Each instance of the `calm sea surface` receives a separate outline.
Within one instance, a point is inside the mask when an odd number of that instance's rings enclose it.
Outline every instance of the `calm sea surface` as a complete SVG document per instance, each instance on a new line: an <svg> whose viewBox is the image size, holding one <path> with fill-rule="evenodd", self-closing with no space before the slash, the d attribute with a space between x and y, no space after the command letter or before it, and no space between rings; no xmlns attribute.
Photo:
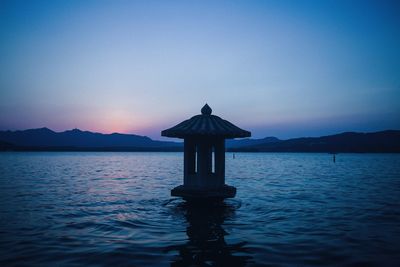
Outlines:
<svg viewBox="0 0 400 267"><path fill-rule="evenodd" d="M98 153L41 152L37 153L0 153L0 266L283 266L342 265L371 266L400 266L400 154L339 154L334 164L330 154L274 153L236 153L236 158L227 152L227 183L237 187L237 197L221 204L208 207L190 205L179 199L170 197L170 189L182 183L183 153Z"/></svg>

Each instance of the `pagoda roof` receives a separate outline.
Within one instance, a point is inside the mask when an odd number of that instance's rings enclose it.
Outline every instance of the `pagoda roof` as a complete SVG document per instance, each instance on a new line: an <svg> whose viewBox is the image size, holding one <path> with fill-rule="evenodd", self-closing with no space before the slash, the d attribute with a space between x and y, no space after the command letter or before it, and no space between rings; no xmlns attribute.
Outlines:
<svg viewBox="0 0 400 267"><path fill-rule="evenodd" d="M211 115L212 111L208 104L204 104L206 105L201 109L201 114L193 117L180 123L173 127L162 131L161 134L162 136L171 137L184 138L190 136L202 136L215 137L234 138L251 137L251 132L242 129L236 126L228 121L221 118L215 115Z"/></svg>

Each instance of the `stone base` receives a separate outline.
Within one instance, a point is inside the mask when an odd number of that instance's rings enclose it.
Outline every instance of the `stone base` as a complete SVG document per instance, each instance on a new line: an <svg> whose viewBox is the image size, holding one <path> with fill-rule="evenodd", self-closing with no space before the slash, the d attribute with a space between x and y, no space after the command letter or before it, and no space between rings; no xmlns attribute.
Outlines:
<svg viewBox="0 0 400 267"><path fill-rule="evenodd" d="M236 193L236 188L232 186L226 185L220 188L216 189L191 189L187 188L182 185L180 185L171 190L171 196L176 196L184 198L186 200L222 200L226 198L231 198L235 197Z"/></svg>

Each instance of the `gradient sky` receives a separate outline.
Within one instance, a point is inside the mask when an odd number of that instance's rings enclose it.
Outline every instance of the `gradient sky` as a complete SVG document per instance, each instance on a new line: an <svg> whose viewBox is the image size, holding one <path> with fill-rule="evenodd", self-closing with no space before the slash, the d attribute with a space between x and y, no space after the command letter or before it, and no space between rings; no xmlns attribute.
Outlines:
<svg viewBox="0 0 400 267"><path fill-rule="evenodd" d="M282 138L330 134L346 131L374 131L400 128L400 2L396 1L135 1L2 1L0 3L0 129L20 129L46 127L59 131L75 128L106 133L117 132L143 134L159 140L161 130L199 113L202 106L207 102L216 114L253 133L254 137L276 136Z"/></svg>

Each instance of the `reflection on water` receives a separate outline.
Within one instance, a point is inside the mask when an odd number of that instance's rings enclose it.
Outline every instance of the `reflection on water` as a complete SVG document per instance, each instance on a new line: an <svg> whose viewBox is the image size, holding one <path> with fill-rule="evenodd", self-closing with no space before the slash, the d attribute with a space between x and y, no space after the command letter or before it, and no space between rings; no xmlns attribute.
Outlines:
<svg viewBox="0 0 400 267"><path fill-rule="evenodd" d="M245 266L248 261L252 257L245 255L240 255L248 252L245 247L246 242L244 241L233 244L227 244L224 237L229 234L223 229L222 225L226 219L235 216L235 206L229 203L222 202L217 203L182 202L176 208L176 212L182 213L186 219L188 224L186 232L189 241L181 245L168 246L165 251L177 251L179 255L172 261L171 266L175 267L182 266Z"/></svg>

